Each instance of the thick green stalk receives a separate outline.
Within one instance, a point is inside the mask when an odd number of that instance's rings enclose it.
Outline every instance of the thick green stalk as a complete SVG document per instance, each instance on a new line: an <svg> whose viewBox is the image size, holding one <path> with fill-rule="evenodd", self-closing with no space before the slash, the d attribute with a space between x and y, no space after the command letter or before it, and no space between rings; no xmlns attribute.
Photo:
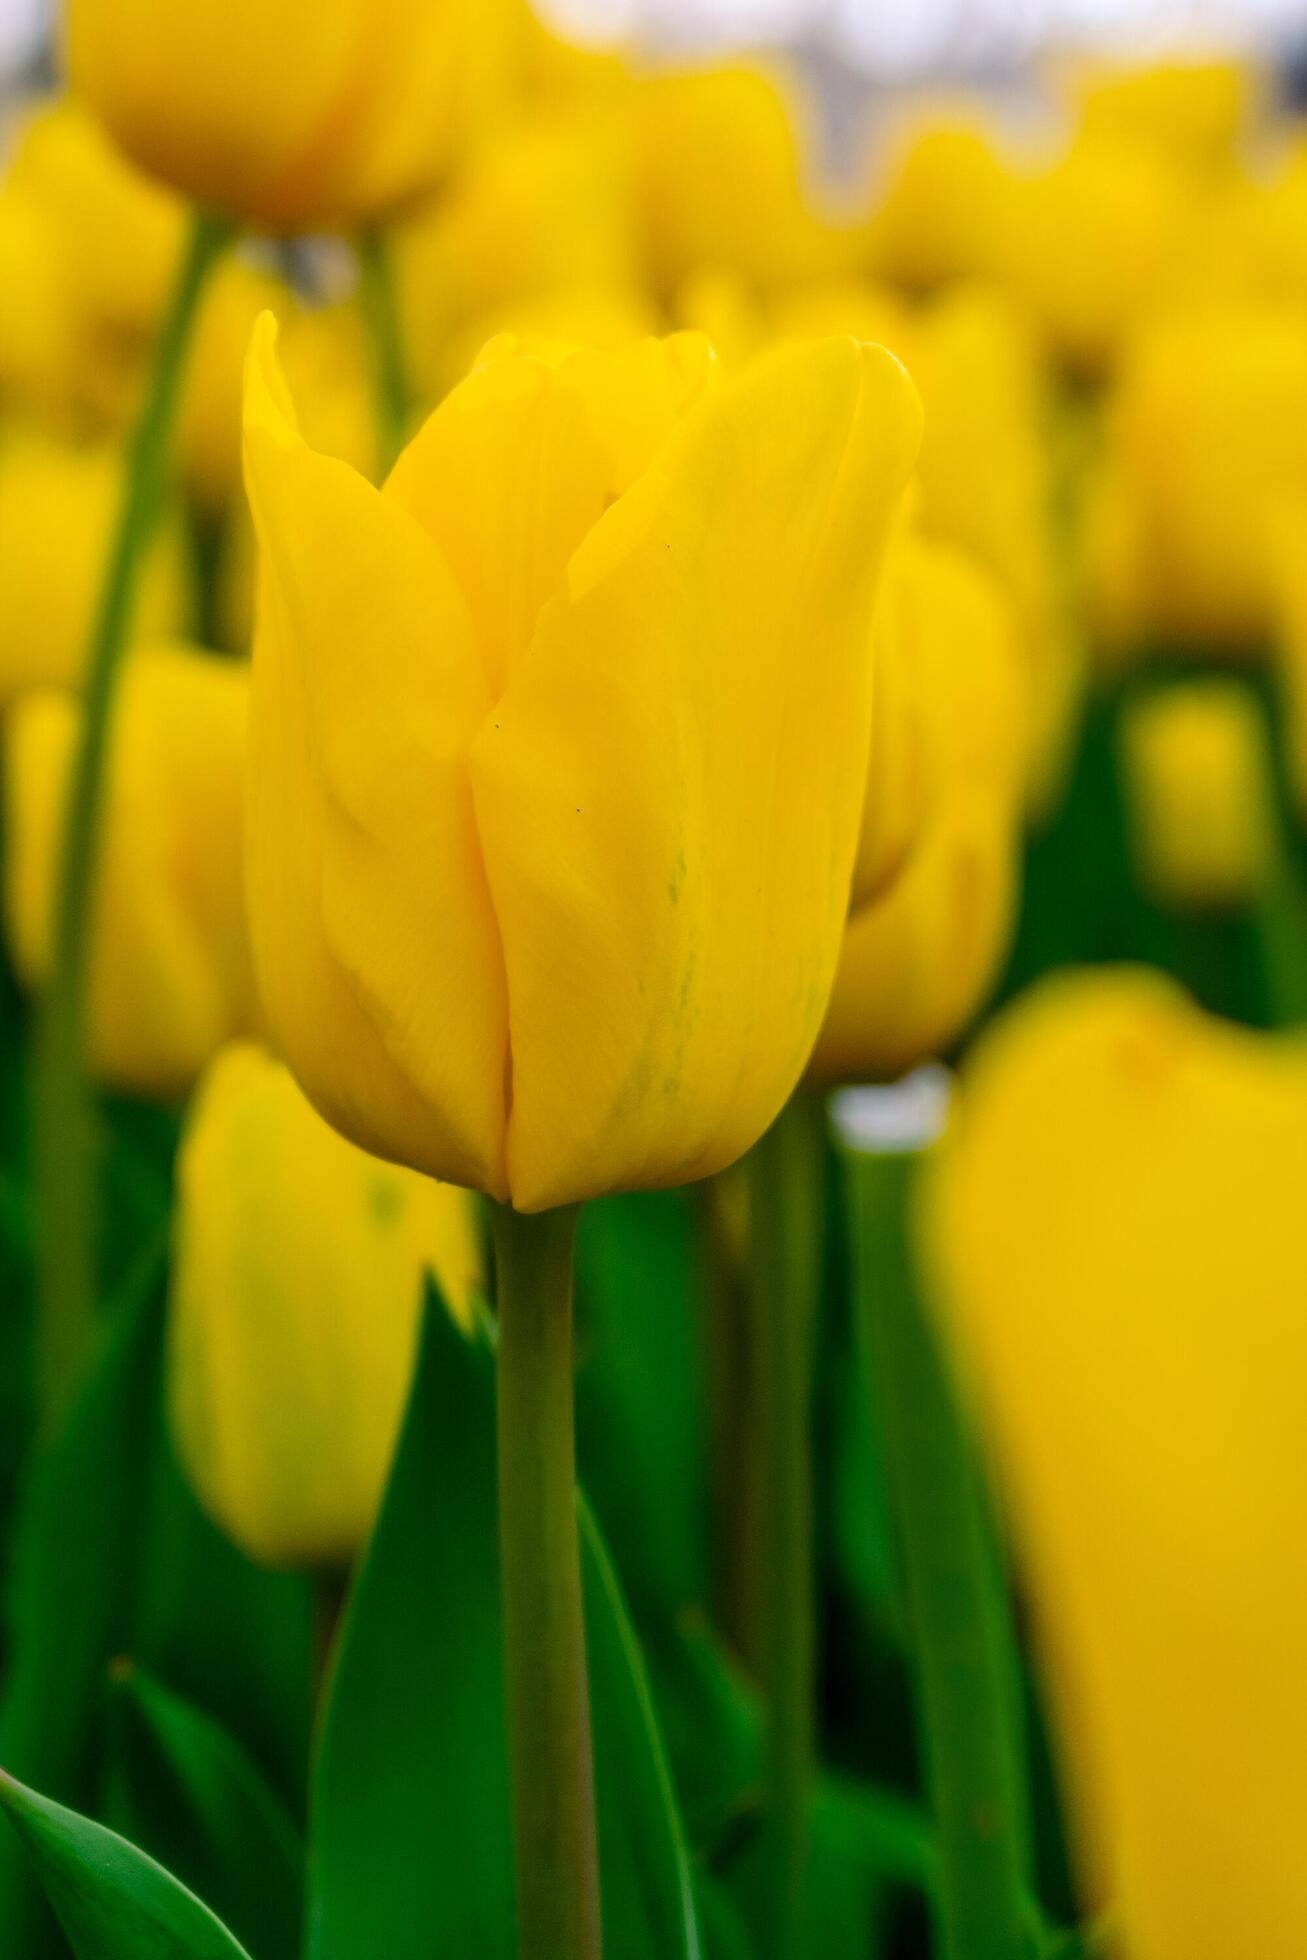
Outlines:
<svg viewBox="0 0 1307 1960"><path fill-rule="evenodd" d="M916 1289L906 1237L912 1155L849 1152L857 1311L896 1520L913 1643L919 1728L938 1843L937 1928L941 1960L1025 1960L1030 1951L1028 1803L1014 1638L977 1468L948 1371Z"/></svg>
<svg viewBox="0 0 1307 1960"><path fill-rule="evenodd" d="M748 1157L751 1285L755 1318L763 1467L764 1680L767 1710L766 1798L767 1864L772 1892L768 1922L768 1951L778 1960L794 1960L801 1950L804 1888L807 1868L810 1797L815 1753L815 1632L811 1407L814 1335L820 1295L823 1236L825 1146L820 1107L801 1094L785 1109Z"/></svg>
<svg viewBox="0 0 1307 1960"><path fill-rule="evenodd" d="M358 242L360 298L371 345L374 400L378 435L380 474L387 474L404 446L413 405L413 392L405 352L396 278L390 244L382 230L374 226L363 233Z"/></svg>
<svg viewBox="0 0 1307 1960"><path fill-rule="evenodd" d="M493 1211L498 1317L497 1377L501 1572L515 1834L519 1960L599 1960L602 1945L591 1732L576 1507L573 1393L572 1284L576 1208L525 1216L498 1205Z"/></svg>
<svg viewBox="0 0 1307 1960"><path fill-rule="evenodd" d="M207 213L196 213L156 349L151 376L128 452L123 493L87 655L80 734L72 765L54 904L51 973L40 1007L34 1116L39 1312L40 1393L46 1423L57 1415L85 1351L95 1309L96 1186L93 1100L87 1074L86 1047L88 964L109 729L120 663L129 633L139 568L161 503L169 438L195 316L209 271L228 240L228 228Z"/></svg>

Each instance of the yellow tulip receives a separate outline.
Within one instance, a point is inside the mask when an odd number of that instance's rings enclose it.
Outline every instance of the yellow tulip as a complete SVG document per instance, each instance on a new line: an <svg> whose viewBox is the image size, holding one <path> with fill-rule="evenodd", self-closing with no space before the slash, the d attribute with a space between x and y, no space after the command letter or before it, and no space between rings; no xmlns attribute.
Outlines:
<svg viewBox="0 0 1307 1960"><path fill-rule="evenodd" d="M729 65L647 75L635 84L625 105L635 147L638 198L650 280L657 295L670 296L692 273L726 269L765 287L837 270L852 259L854 240L820 214L808 177L801 109L787 80L757 68Z"/></svg>
<svg viewBox="0 0 1307 1960"><path fill-rule="evenodd" d="M1094 133L1105 131L1151 141L1189 166L1207 168L1229 163L1249 121L1257 92L1257 78L1249 64L1231 59L1185 59L1143 64L1092 62L1079 64L1068 77L1070 95L1078 102L1083 127Z"/></svg>
<svg viewBox="0 0 1307 1960"><path fill-rule="evenodd" d="M183 1468L205 1510L250 1557L277 1568L345 1564L366 1540L383 1490L413 1366L425 1270L434 1274L451 1309L465 1317L483 1275L475 1215L468 1194L370 1157L336 1134L312 1108L286 1069L254 1044L236 1042L219 1052L195 1092L180 1148L167 1370L170 1421Z"/></svg>
<svg viewBox="0 0 1307 1960"><path fill-rule="evenodd" d="M218 1045L251 1025L252 993L245 926L241 850L241 800L248 703L248 672L242 665L179 647L142 648L128 657L115 707L90 962L90 1049L95 1072L110 1085L164 1100L185 1091ZM6 822L5 901L11 953L20 978L37 985L48 975L54 887L69 770L81 711L68 694L33 692L12 707L4 725Z"/></svg>
<svg viewBox="0 0 1307 1960"><path fill-rule="evenodd" d="M104 562L121 497L122 459L118 449L103 445L75 447L26 427L12 426L0 437L0 701L6 701L27 686L77 686L80 678L104 569ZM138 637L168 637L188 629L192 608L192 581L184 532L175 514L167 515L148 549L135 601L134 630Z"/></svg>
<svg viewBox="0 0 1307 1960"><path fill-rule="evenodd" d="M900 135L891 152L868 227L865 251L875 276L913 291L930 291L953 281L992 276L998 269L1009 220L1013 167L1001 157L981 110L966 102L931 106Z"/></svg>
<svg viewBox="0 0 1307 1960"><path fill-rule="evenodd" d="M435 401L453 384L492 333L517 322L534 302L578 296L622 295L634 307L641 269L637 247L635 178L630 145L618 117L601 110L573 110L529 118L484 149L446 195L397 231L395 247L405 303L405 334L426 396Z"/></svg>
<svg viewBox="0 0 1307 1960"><path fill-rule="evenodd" d="M679 1183L726 1165L765 1129L800 1076L826 1004L847 902L870 737L870 623L880 548L919 442L920 407L904 372L884 350L839 340L785 349L716 389L709 345L691 335L611 354L497 344L418 432L381 493L299 437L265 321L252 350L247 403L247 477L262 557L249 818L250 901L260 989L279 1047L323 1113L362 1146L534 1211L612 1189Z"/></svg>
<svg viewBox="0 0 1307 1960"><path fill-rule="evenodd" d="M479 112L486 70L502 61L505 8L495 0L320 0L309 10L296 0L68 0L64 10L65 57L71 85L137 165L194 201L261 229L281 232L367 222L426 189L445 165L469 115Z"/></svg>
<svg viewBox="0 0 1307 1960"><path fill-rule="evenodd" d="M1185 169L1156 145L1113 130L1081 134L1059 158L1025 176L1014 198L1005 256L1008 280L1061 358L1075 371L1096 376L1112 361L1129 337L1167 295L1168 280L1188 245L1197 189Z"/></svg>
<svg viewBox="0 0 1307 1960"><path fill-rule="evenodd" d="M0 266L4 266L5 310L0 326L0 375L46 415L102 427L121 426L135 406L140 364L158 323L181 251L183 216L181 203L129 165L80 106L64 97L34 107L21 124L0 193ZM5 267L6 245L16 262Z"/></svg>
<svg viewBox="0 0 1307 1960"><path fill-rule="evenodd" d="M1109 1905L1125 1952L1152 1960L1296 1960L1307 1948L1307 1703L1302 1684L1307 1582L1300 1546L1307 1449L1302 1403L1307 1357L1301 1278L1307 1269L1307 1054L1203 1016L1159 976L1124 971L1049 981L990 1034L965 1076L959 1118L944 1144L925 1210L925 1241L974 1381L1026 1561L1089 1890Z"/></svg>
<svg viewBox="0 0 1307 1960"><path fill-rule="evenodd" d="M1307 314L1294 307L1241 306L1170 319L1141 336L1130 352L1110 405L1105 468L1116 474L1114 493L1136 538L1131 552L1145 586L1135 603L1154 637L1257 654L1267 643L1273 610L1271 525L1281 503L1307 495Z"/></svg>
<svg viewBox="0 0 1307 1960"><path fill-rule="evenodd" d="M1251 904L1266 886L1275 851L1275 822L1271 791L1271 758L1265 726L1254 696L1237 682L1195 682L1158 691L1131 707L1122 732L1126 791L1139 876L1144 889L1161 902L1182 907L1216 908Z"/></svg>
<svg viewBox="0 0 1307 1960"><path fill-rule="evenodd" d="M948 294L913 322L913 336L905 357L926 405L926 430L919 472L921 527L926 533L961 545L992 572L1013 606L1028 694L1028 801L1033 814L1041 815L1055 802L1069 754L1080 693L1081 653L1072 631L1052 527L1054 486L1048 433L1048 378L1027 324L1009 300L989 288L972 287Z"/></svg>
<svg viewBox="0 0 1307 1960"><path fill-rule="evenodd" d="M1014 907L1026 707L1012 620L998 588L983 570L953 548L907 537L891 548L876 629L876 710L853 903L830 1002L809 1070L814 1080L831 1081L895 1075L951 1043L976 1010L1005 950Z"/></svg>

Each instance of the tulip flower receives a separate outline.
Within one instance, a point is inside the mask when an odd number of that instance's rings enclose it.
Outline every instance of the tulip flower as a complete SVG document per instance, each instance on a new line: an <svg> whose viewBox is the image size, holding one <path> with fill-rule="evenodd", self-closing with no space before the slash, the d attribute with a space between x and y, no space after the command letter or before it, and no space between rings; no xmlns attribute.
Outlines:
<svg viewBox="0 0 1307 1960"><path fill-rule="evenodd" d="M880 546L916 449L920 413L908 378L884 350L836 341L786 349L717 388L707 342L687 336L614 355L501 346L435 411L380 493L299 437L265 322L250 356L246 467L262 562L249 819L250 903L260 989L279 1047L319 1107L361 1146L533 1211L619 1188L679 1183L732 1162L768 1124L802 1072L825 1007L847 905L870 728L869 624Z"/></svg>
<svg viewBox="0 0 1307 1960"><path fill-rule="evenodd" d="M1079 105L1082 127L1094 133L1102 131L1148 140L1193 168L1211 168L1229 164L1247 124L1257 91L1257 79L1250 65L1235 59L1178 59L1148 63L1082 62L1068 75L1068 92Z"/></svg>
<svg viewBox="0 0 1307 1960"><path fill-rule="evenodd" d="M1301 1678L1307 1607L1300 1544L1307 1441L1302 1415L1307 1333L1301 1304L1307 1228L1301 1188L1307 1156L1307 1061L1300 1049L1207 1018L1159 976L1122 971L1049 981L989 1035L965 1075L960 1117L943 1147L923 1224L929 1260L976 1390L1027 1568L1088 1890L1109 1904L1125 1951L1155 1960L1293 1960L1307 1948L1307 1870L1300 1851L1307 1812L1307 1704Z"/></svg>
<svg viewBox="0 0 1307 1960"><path fill-rule="evenodd" d="M295 0L114 0L69 0L64 10L65 53L70 84L137 165L198 204L258 229L283 232L363 223L378 218L426 188L446 163L487 78L501 64L506 12L495 0L403 0L379 16L370 0L322 0L309 13Z"/></svg>
<svg viewBox="0 0 1307 1960"><path fill-rule="evenodd" d="M1272 522L1281 504L1307 496L1307 318L1297 306L1241 305L1167 319L1139 338L1128 355L1109 406L1106 468L1111 474L1113 549L1090 560L1090 566L1126 569L1127 616L1139 614L1153 637L1237 653L1258 653L1266 643L1274 610Z"/></svg>
<svg viewBox="0 0 1307 1960"><path fill-rule="evenodd" d="M1264 723L1254 696L1237 682L1197 682L1160 690L1131 707L1122 733L1126 789L1140 880L1145 890L1164 904L1202 909L1252 905L1265 887L1275 857L1275 821L1271 790L1271 757Z"/></svg>
<svg viewBox="0 0 1307 1960"><path fill-rule="evenodd" d="M451 1310L465 1316L483 1275L475 1217L467 1194L370 1157L337 1135L312 1108L285 1068L252 1043L236 1042L223 1048L206 1071L188 1111L179 1160L167 1375L172 1428L183 1467L204 1508L252 1559L277 1567L342 1565L361 1548L378 1507L413 1367L425 1269L433 1273Z"/></svg>
<svg viewBox="0 0 1307 1960"><path fill-rule="evenodd" d="M930 104L897 138L867 228L866 253L873 274L910 291L930 291L954 281L990 277L998 270L1010 220L1013 169L999 153L983 112L970 102Z"/></svg>
<svg viewBox="0 0 1307 1960"><path fill-rule="evenodd" d="M1025 745L1023 683L1010 608L983 570L954 549L907 536L895 544L888 563L876 629L876 712L853 900L832 994L808 1074L820 1082L895 1075L949 1045L976 1010L1005 950L1014 907Z"/></svg>
<svg viewBox="0 0 1307 1960"><path fill-rule="evenodd" d="M97 601L122 481L122 457L116 447L99 444L78 448L27 427L13 426L0 437L0 699L8 700L27 686L77 686L82 678L89 632ZM184 534L175 514L169 512L148 546L133 609L132 631L140 638L170 637L185 631L191 623L192 583Z"/></svg>
<svg viewBox="0 0 1307 1960"><path fill-rule="evenodd" d="M69 99L58 98L34 108L21 122L0 192L0 266L4 266L5 316L0 325L0 378L13 386L28 409L34 404L59 425L118 429L125 421L140 361L161 315L182 247L183 216L180 203L126 163L92 117Z"/></svg>
<svg viewBox="0 0 1307 1960"><path fill-rule="evenodd" d="M158 646L135 651L127 663L112 725L105 826L90 955L90 1042L93 1067L104 1082L144 1096L165 1099L184 1093L218 1045L250 1026L253 1009L242 892L241 807L249 676L244 666L181 647ZM75 699L59 692L32 692L11 708L4 730L6 819L5 904L11 953L21 978L36 986L48 975L54 883L64 820L67 778L82 713Z"/></svg>

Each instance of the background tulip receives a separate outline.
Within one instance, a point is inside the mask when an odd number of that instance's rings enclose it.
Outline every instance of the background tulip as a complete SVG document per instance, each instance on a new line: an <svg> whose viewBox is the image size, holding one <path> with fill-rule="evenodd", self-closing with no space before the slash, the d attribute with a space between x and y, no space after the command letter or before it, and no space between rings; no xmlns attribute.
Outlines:
<svg viewBox="0 0 1307 1960"><path fill-rule="evenodd" d="M433 1273L450 1308L465 1318L483 1274L475 1214L466 1194L368 1156L336 1134L311 1107L287 1070L252 1043L224 1047L203 1078L188 1114L181 1148L168 1359L168 1395L174 1436L188 1477L208 1512L251 1557L275 1566L341 1565L360 1549L377 1509L409 1383L420 1317L423 1271Z"/></svg>
<svg viewBox="0 0 1307 1960"><path fill-rule="evenodd" d="M105 824L91 955L91 1046L94 1068L105 1082L163 1099L184 1091L219 1044L250 1026L252 1008L241 871L241 798L249 679L244 666L179 646L143 648L129 658L114 715ZM5 898L10 950L21 977L35 986L48 971L52 898L68 771L81 713L74 698L55 692L29 693L12 709L5 727L6 803Z"/></svg>
<svg viewBox="0 0 1307 1960"><path fill-rule="evenodd" d="M474 107L483 108L487 79L506 68L507 9L496 0L392 0L379 12L371 0L322 0L308 11L296 0L211 0L68 0L64 10L65 51L71 86L138 165L193 200L258 228L280 231L367 221L425 189L448 159Z"/></svg>
<svg viewBox="0 0 1307 1960"><path fill-rule="evenodd" d="M948 1045L979 1005L1006 946L1016 893L1017 845L1023 778L1026 700L1011 615L992 579L957 550L905 535L891 549L876 628L876 713L853 901L832 993L809 1071L820 1082L894 1075Z"/></svg>
<svg viewBox="0 0 1307 1960"><path fill-rule="evenodd" d="M1307 1590L1298 1542L1307 1453L1302 1413L1307 1347L1300 1283L1307 1257L1301 1169L1307 1161L1307 1062L1299 1050L1206 1018L1160 977L1125 971L1052 981L989 1036L966 1077L959 1121L945 1144L925 1221L928 1247L987 1422L1026 1558L1092 1894L1110 1906L1126 1950L1152 1960L1226 1960L1237 1952L1289 1960L1307 1945L1307 1872L1299 1851L1307 1805L1307 1706L1301 1688Z"/></svg>
<svg viewBox="0 0 1307 1960"><path fill-rule="evenodd" d="M884 351L848 341L793 347L714 390L709 347L695 338L645 343L624 356L494 350L424 426L381 493L305 445L296 432L265 329L251 355L246 462L265 581L256 659L249 885L260 988L281 1049L320 1108L363 1145L535 1210L602 1191L702 1176L740 1154L774 1116L803 1068L826 1002L847 899L865 771L870 707L869 626L879 547L914 455L920 414L906 375Z"/></svg>
<svg viewBox="0 0 1307 1960"><path fill-rule="evenodd" d="M1254 695L1235 682L1198 682L1162 690L1132 706L1123 733L1127 794L1139 876L1147 891L1162 903L1186 907L1225 907L1252 904L1267 884L1275 852L1275 822L1271 784L1271 757L1262 716Z"/></svg>
<svg viewBox="0 0 1307 1960"><path fill-rule="evenodd" d="M115 445L74 446L29 427L12 426L0 436L0 700L9 700L29 685L76 687L82 679L89 630L97 600L122 479L122 456ZM169 638L191 628L193 596L184 534L175 512L168 512L157 529L146 554L134 609L133 630L138 638Z"/></svg>

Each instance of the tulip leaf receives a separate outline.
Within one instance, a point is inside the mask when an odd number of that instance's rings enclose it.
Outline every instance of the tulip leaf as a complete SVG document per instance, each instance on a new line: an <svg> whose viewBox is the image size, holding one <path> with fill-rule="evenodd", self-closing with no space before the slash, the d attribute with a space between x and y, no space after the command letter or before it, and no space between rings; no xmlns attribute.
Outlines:
<svg viewBox="0 0 1307 1960"><path fill-rule="evenodd" d="M204 1712L171 1693L142 1669L124 1663L112 1671L109 1821L208 1901L261 1960L298 1960L303 1881L303 1843L285 1807L236 1740Z"/></svg>
<svg viewBox="0 0 1307 1960"><path fill-rule="evenodd" d="M115 1833L0 1774L0 1802L26 1851L77 1960L250 1960L250 1956L207 1906L161 1866Z"/></svg>
<svg viewBox="0 0 1307 1960"><path fill-rule="evenodd" d="M345 1615L316 1773L308 1952L311 1960L422 1960L442 1950L512 1960L517 1948L499 1596L493 1372L489 1354L463 1340L437 1300L428 1309L417 1376L381 1517ZM596 1777L606 1946L626 1960L693 1960L699 1951L688 1868L639 1653L597 1527L582 1506L582 1544L596 1752Z"/></svg>
<svg viewBox="0 0 1307 1960"><path fill-rule="evenodd" d="M105 1306L100 1351L64 1421L29 1476L17 1532L8 1602L9 1670L0 1704L0 1760L11 1773L75 1807L96 1811L103 1765L103 1698L107 1670L118 1656L131 1653L233 1730L290 1800L308 1748L310 1605L306 1583L253 1568L202 1516L180 1478L166 1435L160 1401L165 1241L161 1236L140 1259L121 1295ZM34 1960L62 1950L12 1833L0 1833L0 1949Z"/></svg>

